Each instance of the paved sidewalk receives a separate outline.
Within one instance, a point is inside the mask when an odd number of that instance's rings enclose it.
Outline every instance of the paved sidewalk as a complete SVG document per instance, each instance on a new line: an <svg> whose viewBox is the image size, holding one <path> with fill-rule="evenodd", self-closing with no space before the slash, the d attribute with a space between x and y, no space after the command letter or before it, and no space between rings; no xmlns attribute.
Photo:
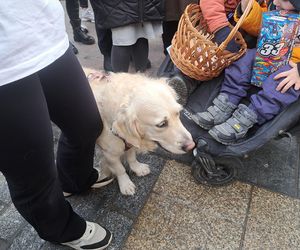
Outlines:
<svg viewBox="0 0 300 250"><path fill-rule="evenodd" d="M133 181L137 186L137 194L132 197L121 196L115 181L110 185L100 190L92 190L81 195L69 199L74 209L86 219L99 222L109 228L114 234L113 240L109 249L139 250L144 249L166 250L185 249L299 249L300 243L300 200L295 199L247 184L239 182L220 188L211 188L196 184L190 173L190 167L173 161L168 161L154 155L142 155L139 160L150 164L152 173L147 177L137 177L130 174ZM0 174L0 250L55 249L67 249L69 248L51 244L40 239L33 229L17 212L11 202L4 177ZM102 57L96 45L87 46L75 43L79 50L78 57L83 66L98 69L102 68ZM161 41L159 39L150 43L150 58L153 67L149 72L154 75L163 58ZM101 160L101 152L97 149L95 165ZM55 136L54 141L56 146L59 131L54 125ZM90 32L94 34L93 24L87 23ZM68 24L68 31L72 41L72 35Z"/></svg>

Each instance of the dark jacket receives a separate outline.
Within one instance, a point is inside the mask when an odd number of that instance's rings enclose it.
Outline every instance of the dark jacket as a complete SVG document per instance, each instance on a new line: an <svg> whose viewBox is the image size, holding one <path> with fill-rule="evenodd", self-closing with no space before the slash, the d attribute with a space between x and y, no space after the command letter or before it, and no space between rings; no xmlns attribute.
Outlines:
<svg viewBox="0 0 300 250"><path fill-rule="evenodd" d="M97 28L104 29L108 29L122 26L134 23L140 23L148 21L162 21L164 17L164 0L90 0L95 14Z"/></svg>
<svg viewBox="0 0 300 250"><path fill-rule="evenodd" d="M198 0L165 0L165 17L164 21L179 21L179 20L185 9L188 4L194 3L198 3L200 1Z"/></svg>

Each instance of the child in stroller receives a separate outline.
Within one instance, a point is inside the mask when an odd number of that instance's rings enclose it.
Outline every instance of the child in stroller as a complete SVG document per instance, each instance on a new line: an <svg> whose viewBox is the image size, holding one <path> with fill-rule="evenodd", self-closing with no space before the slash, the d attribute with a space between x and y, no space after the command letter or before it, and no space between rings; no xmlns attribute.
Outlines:
<svg viewBox="0 0 300 250"><path fill-rule="evenodd" d="M298 100L292 104L285 108L280 108L280 113L272 119L261 125L256 124L249 131L246 136L240 139L233 144L229 145L220 144L209 135L207 131L196 125L194 121L191 119L192 113L206 111L220 91L223 81L224 75L205 83L201 83L189 98L186 108L182 114L182 120L184 124L192 134L194 139L197 143L197 147L194 151L194 155L189 155L184 158L176 158L176 156L170 156L178 160L187 163L193 162L193 175L197 180L203 184L218 185L222 185L232 181L236 173L236 169L241 167L241 159L248 156L250 152L254 151L261 147L272 139L278 137L279 133L283 135L297 124L300 116L300 101ZM258 90L253 85L247 93L248 97L251 91ZM289 1L292 3L299 9L299 3L296 1ZM248 22L253 27L255 26L253 22ZM254 9L261 7L257 5L252 8ZM248 98L243 98L243 101L247 101ZM272 2L267 3L271 6ZM276 90L279 94L281 93Z"/></svg>
<svg viewBox="0 0 300 250"><path fill-rule="evenodd" d="M245 136L249 129L256 123L260 125L271 119L278 114L281 110L297 100L300 94L300 79L297 64L300 60L300 48L298 47L293 49L293 62L280 68L279 70L269 76L263 84L262 89L258 93L251 96L250 104L247 106L243 104L239 104L242 98L246 96L250 86L251 75L256 51L255 49L249 50L242 58L235 62L225 70L225 76L220 93L213 101L213 105L208 108L205 112L200 112L192 116L194 121L201 127L208 130L210 135L216 140L221 143L227 145L234 143L239 139ZM295 0L286 1L280 0L275 0L274 3L277 9L292 10L300 11L300 3ZM242 0L241 4L243 7L243 2L248 0ZM260 11L253 8L252 11Z"/></svg>

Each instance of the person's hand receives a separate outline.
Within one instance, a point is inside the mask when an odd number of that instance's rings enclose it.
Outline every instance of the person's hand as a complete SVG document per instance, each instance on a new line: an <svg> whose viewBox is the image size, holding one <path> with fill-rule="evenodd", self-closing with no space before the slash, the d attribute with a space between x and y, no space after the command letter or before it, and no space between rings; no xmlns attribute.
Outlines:
<svg viewBox="0 0 300 250"><path fill-rule="evenodd" d="M242 12L244 12L249 2L249 0L241 0L241 8Z"/></svg>
<svg viewBox="0 0 300 250"><path fill-rule="evenodd" d="M300 78L297 66L298 65L291 61L289 63L292 68L293 69L287 70L289 71L282 72L278 74L274 77L274 80L277 80L281 78L284 78L279 84L276 89L276 90L282 92L280 93L285 93L287 90L293 86L295 90L299 90L300 88Z"/></svg>

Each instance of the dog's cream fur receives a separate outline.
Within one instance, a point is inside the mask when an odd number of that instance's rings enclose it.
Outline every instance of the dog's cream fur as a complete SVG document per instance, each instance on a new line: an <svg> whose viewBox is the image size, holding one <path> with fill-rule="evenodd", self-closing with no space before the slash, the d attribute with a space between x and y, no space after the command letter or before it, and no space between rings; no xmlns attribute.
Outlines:
<svg viewBox="0 0 300 250"><path fill-rule="evenodd" d="M176 95L173 89L167 85L165 79L153 79L140 74L118 73L112 73L107 76L102 72L85 69L87 75L93 91L101 116L103 123L103 130L96 143L103 149L104 161L104 168L110 170L117 178L122 195L133 195L135 192L135 186L128 176L120 159L124 154L132 171L138 176L144 176L150 173L149 166L136 160L136 152L141 151L145 152L154 150L159 145L165 149L173 153L180 154L192 149L195 145L190 134L183 126L179 118L179 114L182 108L176 101ZM125 143L131 145L130 149L126 150Z"/></svg>

